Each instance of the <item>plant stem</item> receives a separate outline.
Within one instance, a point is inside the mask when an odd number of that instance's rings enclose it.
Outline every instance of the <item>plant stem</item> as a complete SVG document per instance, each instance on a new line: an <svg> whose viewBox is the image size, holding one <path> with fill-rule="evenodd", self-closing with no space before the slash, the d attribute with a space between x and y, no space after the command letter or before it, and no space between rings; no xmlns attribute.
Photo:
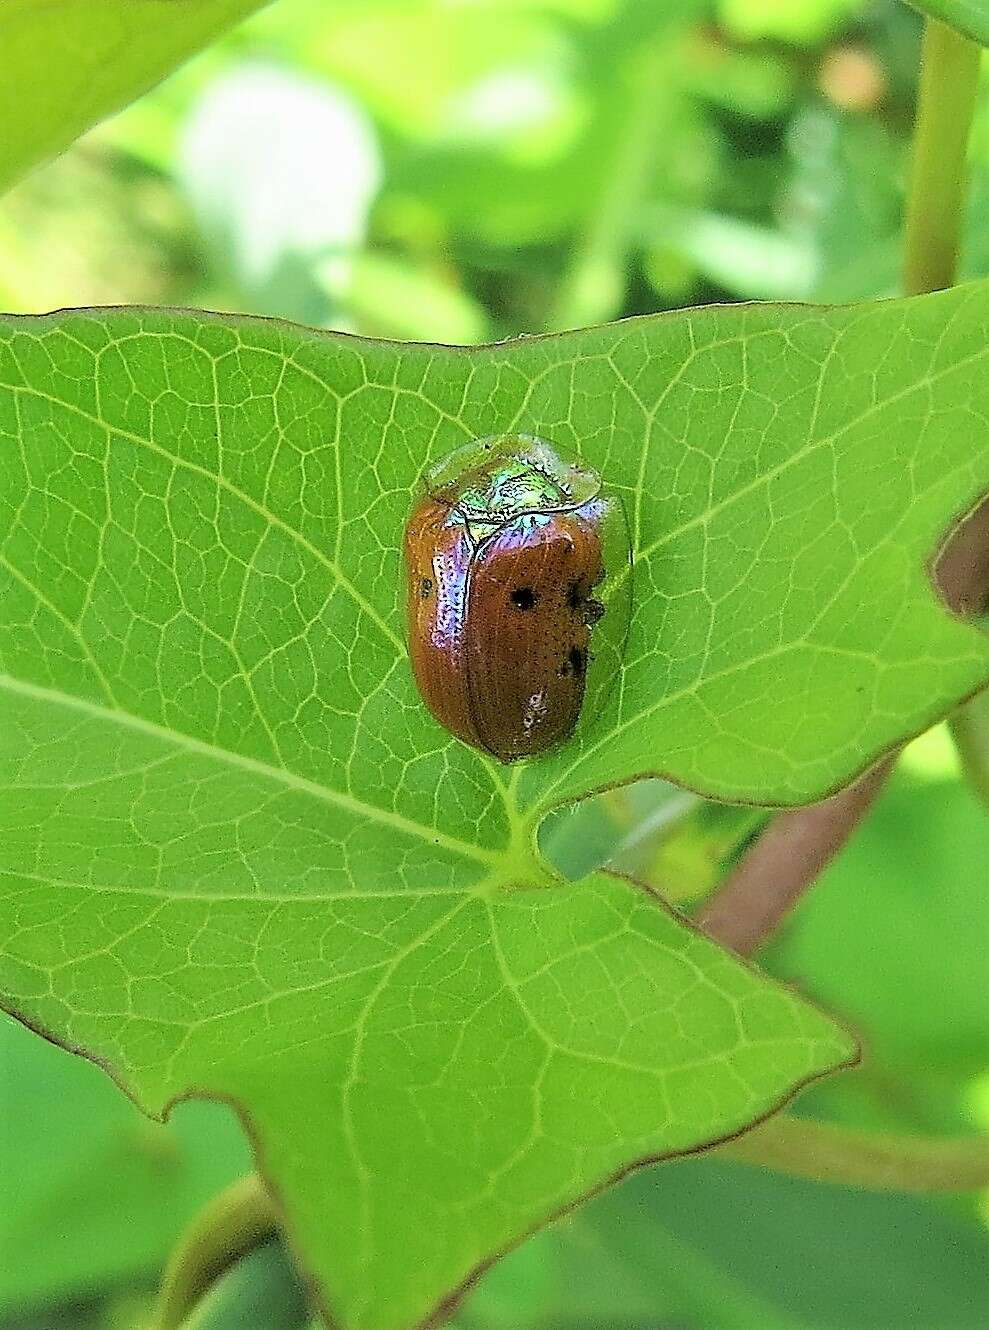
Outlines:
<svg viewBox="0 0 989 1330"><path fill-rule="evenodd" d="M241 1257L271 1237L278 1230L278 1219L270 1196L257 1174L248 1174L219 1194L196 1217L173 1252L164 1276L153 1323L154 1330L179 1330L198 1301L215 1280Z"/></svg>
<svg viewBox="0 0 989 1330"><path fill-rule="evenodd" d="M925 28L913 169L907 210L904 288L908 295L946 288L956 281L960 235L964 218L967 183L967 149L977 93L981 51L978 45L937 20L930 19ZM989 502L955 533L939 565L960 585L956 595L946 597L955 610L966 615L983 609L989 584ZM982 801L989 806L989 726L979 714L980 700L958 710L949 723L969 784Z"/></svg>
<svg viewBox="0 0 989 1330"><path fill-rule="evenodd" d="M887 758L853 785L819 804L778 814L756 840L698 915L698 923L711 937L740 954L749 956L773 933L804 892L812 885L837 852L843 847L880 792L892 768L894 758Z"/></svg>
<svg viewBox="0 0 989 1330"><path fill-rule="evenodd" d="M718 1148L718 1153L734 1160L816 1181L871 1189L923 1192L946 1192L972 1190L989 1185L989 1135L943 1139L870 1133L779 1114L743 1136Z"/></svg>
<svg viewBox="0 0 989 1330"><path fill-rule="evenodd" d="M621 123L617 134L618 146L596 201L545 324L548 332L589 326L613 317L621 307L632 216L647 189L654 158L658 104L666 93L668 80L663 46L647 47L630 67L615 74L615 90Z"/></svg>
<svg viewBox="0 0 989 1330"><path fill-rule="evenodd" d="M989 692L985 692L957 712L951 722L952 735L970 788L985 806L989 808Z"/></svg>
<svg viewBox="0 0 989 1330"><path fill-rule="evenodd" d="M977 92L981 47L938 20L928 19L925 25L913 161L906 215L904 289L908 295L949 288L956 279L958 249L964 218L968 176L966 155Z"/></svg>

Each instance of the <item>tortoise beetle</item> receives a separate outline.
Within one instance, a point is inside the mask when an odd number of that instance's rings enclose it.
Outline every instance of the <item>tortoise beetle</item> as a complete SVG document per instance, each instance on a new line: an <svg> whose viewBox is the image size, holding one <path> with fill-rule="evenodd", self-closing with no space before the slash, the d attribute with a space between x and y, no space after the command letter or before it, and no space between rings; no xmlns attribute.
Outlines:
<svg viewBox="0 0 989 1330"><path fill-rule="evenodd" d="M570 737L585 709L598 714L621 666L631 606L630 547L624 509L618 496L607 492L595 470L563 459L555 446L531 435L507 434L479 439L444 458L426 473L425 492L408 519L404 544L409 652L418 689L434 717L459 739L506 762L538 755Z"/></svg>

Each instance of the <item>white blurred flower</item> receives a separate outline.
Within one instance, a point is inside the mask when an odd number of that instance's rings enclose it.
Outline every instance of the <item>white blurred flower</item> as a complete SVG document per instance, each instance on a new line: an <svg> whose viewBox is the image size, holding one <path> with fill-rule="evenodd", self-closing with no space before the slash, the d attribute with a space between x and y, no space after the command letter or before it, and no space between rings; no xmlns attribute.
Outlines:
<svg viewBox="0 0 989 1330"><path fill-rule="evenodd" d="M351 257L364 241L369 210L382 180L381 154L373 126L357 105L335 87L273 67L247 66L221 78L206 91L186 123L179 148L178 175L206 237L238 283L265 305L264 292L290 270L298 280L300 270L333 256L334 281L345 285ZM291 292L283 298L268 290L279 305L291 298Z"/></svg>

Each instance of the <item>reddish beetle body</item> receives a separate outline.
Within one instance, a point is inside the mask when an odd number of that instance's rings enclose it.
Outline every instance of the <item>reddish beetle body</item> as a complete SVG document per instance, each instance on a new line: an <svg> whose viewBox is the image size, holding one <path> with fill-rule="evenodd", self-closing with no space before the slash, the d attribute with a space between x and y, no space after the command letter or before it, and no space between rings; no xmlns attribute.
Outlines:
<svg viewBox="0 0 989 1330"><path fill-rule="evenodd" d="M600 623L607 618L605 605L595 593L614 569L606 568L606 550L615 548L614 527L618 517L624 559L628 557L622 514L618 500L601 495L600 480L594 472L563 463L554 449L541 441L517 435L479 441L434 468L427 479L427 493L410 515L405 534L409 651L420 692L436 719L460 739L506 762L539 754L570 736L580 717Z"/></svg>

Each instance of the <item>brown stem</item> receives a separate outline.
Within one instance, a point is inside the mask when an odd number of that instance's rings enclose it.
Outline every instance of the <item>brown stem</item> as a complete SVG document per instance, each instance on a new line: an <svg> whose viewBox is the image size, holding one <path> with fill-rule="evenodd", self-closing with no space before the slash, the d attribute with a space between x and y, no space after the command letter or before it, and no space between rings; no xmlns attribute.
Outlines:
<svg viewBox="0 0 989 1330"><path fill-rule="evenodd" d="M955 530L937 559L935 570L935 579L942 598L951 610L962 616L975 616L989 608L989 499L985 499Z"/></svg>
<svg viewBox="0 0 989 1330"><path fill-rule="evenodd" d="M938 558L935 569L935 577L944 600L955 612L965 616L977 616L989 610L989 498L968 516L955 531ZM989 809L989 712L986 693L956 711L948 722L969 788Z"/></svg>
<svg viewBox="0 0 989 1330"><path fill-rule="evenodd" d="M857 783L818 804L777 815L698 915L698 922L714 939L742 955L750 955L771 935L799 898L844 845L881 790L892 768L896 756L888 757L861 778Z"/></svg>

